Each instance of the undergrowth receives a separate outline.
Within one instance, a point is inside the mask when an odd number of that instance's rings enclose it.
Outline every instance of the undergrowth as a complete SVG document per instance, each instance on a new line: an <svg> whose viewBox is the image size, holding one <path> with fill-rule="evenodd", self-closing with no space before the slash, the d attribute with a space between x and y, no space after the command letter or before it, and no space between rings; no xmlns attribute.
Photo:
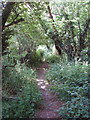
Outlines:
<svg viewBox="0 0 90 120"><path fill-rule="evenodd" d="M65 102L65 104L64 106L60 108L59 113L63 118L86 118L90 117L89 114L90 109L89 106L90 106L88 97L89 87L88 74L90 71L89 66L90 68L90 65L82 64L79 63L75 64L62 64L56 63L51 65L51 69L47 72L46 77L48 81L49 81L51 85L51 89L55 92L56 92L59 98Z"/></svg>
<svg viewBox="0 0 90 120"><path fill-rule="evenodd" d="M14 69L14 67L8 67L3 70L3 94L2 92L3 96L2 109L2 114L3 118L33 118L35 115L35 111L37 110L39 103L40 105L41 99L41 94L37 86L36 79L36 75L35 71L30 68L28 68L24 65L21 66L17 64Z"/></svg>

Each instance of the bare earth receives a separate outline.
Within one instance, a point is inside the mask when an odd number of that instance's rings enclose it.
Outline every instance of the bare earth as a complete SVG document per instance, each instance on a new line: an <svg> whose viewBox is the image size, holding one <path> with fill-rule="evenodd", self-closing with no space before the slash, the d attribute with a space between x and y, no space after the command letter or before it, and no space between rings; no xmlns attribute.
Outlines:
<svg viewBox="0 0 90 120"><path fill-rule="evenodd" d="M47 63L42 63L42 65L39 65L41 66L37 69L38 73L38 80L37 78L38 85L40 89L42 94L43 102L39 109L38 110L36 114L37 118L45 118L43 119L47 118L45 119L50 118L58 118L58 120L61 120L60 116L58 115L58 111L57 111L63 104L63 102L59 100L58 100L57 96L48 89L50 86L47 80L45 80L46 67L48 69L49 68Z"/></svg>

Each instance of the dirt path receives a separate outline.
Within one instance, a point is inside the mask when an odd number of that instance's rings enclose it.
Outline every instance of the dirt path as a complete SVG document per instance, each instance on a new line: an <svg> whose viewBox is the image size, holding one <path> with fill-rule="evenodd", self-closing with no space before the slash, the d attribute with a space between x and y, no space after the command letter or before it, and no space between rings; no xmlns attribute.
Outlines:
<svg viewBox="0 0 90 120"><path fill-rule="evenodd" d="M59 119L60 120L60 118L58 115L58 114L57 110L64 104L61 102L60 103L60 99L59 101L56 95L55 95L48 89L50 86L48 82L48 81L45 80L45 76L46 70L44 69L49 68L47 63L42 63L42 64L38 70L37 69L38 73L38 80L37 78L38 85L41 91L43 100L42 106L40 107L36 115L38 119L39 118L59 118Z"/></svg>

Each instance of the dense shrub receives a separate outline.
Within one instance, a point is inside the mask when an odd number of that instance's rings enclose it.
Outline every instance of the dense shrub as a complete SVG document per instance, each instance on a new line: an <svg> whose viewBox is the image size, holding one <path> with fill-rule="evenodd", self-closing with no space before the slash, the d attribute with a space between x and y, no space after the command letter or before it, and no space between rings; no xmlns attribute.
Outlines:
<svg viewBox="0 0 90 120"><path fill-rule="evenodd" d="M78 64L65 64L67 65L53 64L51 65L51 69L48 71L46 76L48 81L50 82L52 86L51 89L56 92L59 98L65 101L67 105L60 110L60 116L62 113L63 117L65 114L65 117L67 112L71 113L68 115L66 116L72 117L78 117L78 118L82 116L80 115L83 114L82 118L83 117L87 116L88 110L87 112L87 101L86 103L84 102L89 100L88 99L87 97L89 90L88 92L88 87L89 83L88 82L88 78L89 68L90 66L85 64L81 64L77 63ZM76 106L75 106L73 101L76 101ZM84 105L84 103L86 107L84 110ZM81 114L77 113L80 112L81 112ZM79 98L79 102L78 100ZM69 110L70 108L70 112Z"/></svg>
<svg viewBox="0 0 90 120"><path fill-rule="evenodd" d="M60 116L61 116L68 119L69 118L81 118L79 119L84 118L89 118L90 117L89 114L90 109L89 104L90 106L89 101L90 103L89 99L85 98L87 97L83 97L79 98L81 97L77 97L72 99L71 100L66 102L66 105L62 106L64 107L61 107L59 111L61 112L59 112Z"/></svg>
<svg viewBox="0 0 90 120"><path fill-rule="evenodd" d="M60 60L60 56L52 54L48 55L48 53L46 57L45 57L47 62L50 63L56 63L57 61L57 64Z"/></svg>
<svg viewBox="0 0 90 120"><path fill-rule="evenodd" d="M38 52L32 52L32 58L31 58L33 65L37 66L38 65L39 65L42 60L42 55L37 53Z"/></svg>
<svg viewBox="0 0 90 120"><path fill-rule="evenodd" d="M28 53L25 58L25 60L26 66L30 67L34 67L32 66L36 67L41 63L42 59L42 58L41 54L40 54L35 51L31 51L33 52Z"/></svg>
<svg viewBox="0 0 90 120"><path fill-rule="evenodd" d="M37 108L40 103L41 99L41 94L37 86L36 79L36 75L35 71L34 71L31 69L24 66L26 65L19 66L21 65L16 65L16 67L15 68L11 68L7 67L3 72L3 95L2 112L3 118L19 118L30 117L28 118L34 117L35 112Z"/></svg>
<svg viewBox="0 0 90 120"><path fill-rule="evenodd" d="M41 60L44 61L46 61L51 64L52 63L58 63L62 61L63 62L67 61L66 60L65 54L57 55L59 54L53 53L52 46L51 44L50 48L46 48L48 47L44 45L41 45L37 48L36 53L37 55L41 56ZM63 58L64 58L64 59L63 60Z"/></svg>

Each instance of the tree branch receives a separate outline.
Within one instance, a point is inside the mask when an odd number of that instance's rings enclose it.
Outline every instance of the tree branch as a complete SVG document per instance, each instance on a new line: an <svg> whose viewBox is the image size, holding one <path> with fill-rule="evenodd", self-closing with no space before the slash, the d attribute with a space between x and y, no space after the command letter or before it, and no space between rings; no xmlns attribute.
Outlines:
<svg viewBox="0 0 90 120"><path fill-rule="evenodd" d="M51 12L50 6L48 5L47 7L49 12L50 18L51 18L53 22L55 22L53 18L53 16ZM55 24L52 24L55 31L56 32L58 32L55 27Z"/></svg>
<svg viewBox="0 0 90 120"><path fill-rule="evenodd" d="M15 2L8 2L6 5L5 9L3 10L2 17L2 31L8 18L11 12L11 11L13 8L15 4Z"/></svg>
<svg viewBox="0 0 90 120"><path fill-rule="evenodd" d="M24 20L25 19L21 18L17 20L12 22L12 23L9 24L4 27L3 29L5 29L5 28L15 24L18 24L19 22L23 22Z"/></svg>
<svg viewBox="0 0 90 120"><path fill-rule="evenodd" d="M59 40L59 34L54 24L52 24L54 29L55 34L54 32L54 34L50 36L52 40L53 39L55 42L56 49L58 47L57 51L58 50L61 49L65 52L67 53L67 51L64 46L62 42L62 41ZM50 6L48 4L47 8L48 7L49 14L51 19L52 19L53 22L55 22L53 18L53 16L51 12Z"/></svg>

